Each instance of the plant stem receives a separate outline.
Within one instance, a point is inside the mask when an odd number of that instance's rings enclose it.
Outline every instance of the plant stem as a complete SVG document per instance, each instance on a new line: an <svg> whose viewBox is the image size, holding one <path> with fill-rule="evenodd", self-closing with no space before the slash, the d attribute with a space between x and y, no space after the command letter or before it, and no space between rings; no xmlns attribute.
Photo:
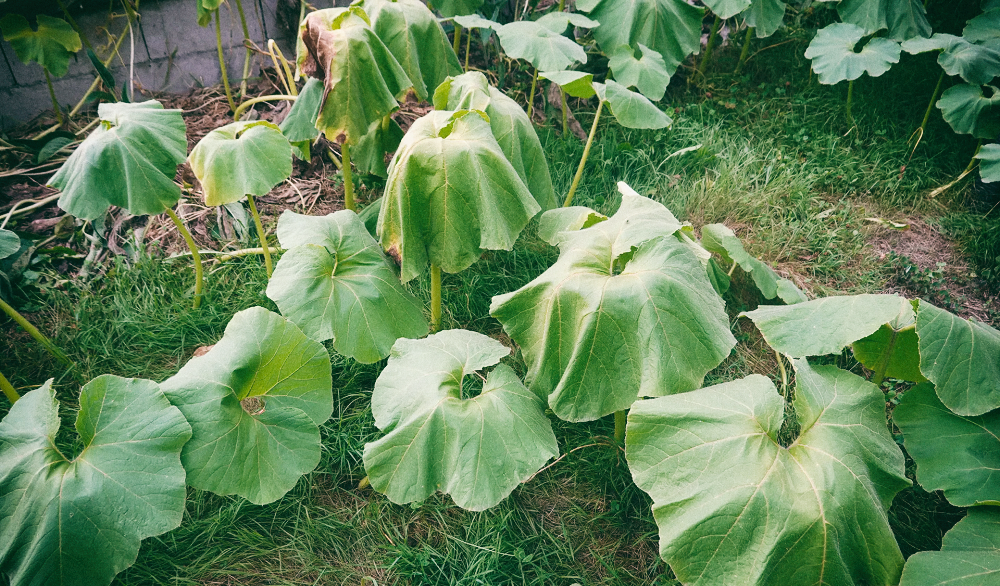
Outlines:
<svg viewBox="0 0 1000 586"><path fill-rule="evenodd" d="M43 68L48 88L58 123L61 126L65 122L62 111L55 94L51 76L47 68Z"/></svg>
<svg viewBox="0 0 1000 586"><path fill-rule="evenodd" d="M356 212L356 207L354 195L354 189L350 155L350 146L345 142L341 147L341 159L344 182L344 208Z"/></svg>
<svg viewBox="0 0 1000 586"><path fill-rule="evenodd" d="M268 279L271 278L273 267L266 236L252 195L248 194L247 196L252 216L256 227L263 252Z"/></svg>
<svg viewBox="0 0 1000 586"><path fill-rule="evenodd" d="M234 121L238 121L243 113L251 106L255 104L270 101L278 100L295 101L298 97L290 95L269 95L257 97L243 102L235 109L233 117Z"/></svg>
<svg viewBox="0 0 1000 586"><path fill-rule="evenodd" d="M740 73L747 59L751 42L754 27L748 27L738 64L734 72L736 74Z"/></svg>
<svg viewBox="0 0 1000 586"><path fill-rule="evenodd" d="M533 102L536 89L538 73L538 69L535 68L533 76L529 95L527 113L529 120L531 120L533 111Z"/></svg>
<svg viewBox="0 0 1000 586"><path fill-rule="evenodd" d="M460 51L461 33L462 30L460 25L454 22L453 46L453 50L457 53Z"/></svg>
<svg viewBox="0 0 1000 586"><path fill-rule="evenodd" d="M287 60L273 39L268 39L268 45L269 53L275 66L276 71L287 91L289 95L294 96L298 95L296 86L293 80L293 75L291 71ZM281 72L282 68L285 71L283 76Z"/></svg>
<svg viewBox="0 0 1000 586"><path fill-rule="evenodd" d="M471 31L467 35L466 46L466 50L464 64L464 69L467 73L468 70L472 36Z"/></svg>
<svg viewBox="0 0 1000 586"><path fill-rule="evenodd" d="M852 104L854 84L854 80L850 80L848 87L848 90L845 108L847 121L850 127L855 127L855 122L852 113Z"/></svg>
<svg viewBox="0 0 1000 586"><path fill-rule="evenodd" d="M16 402L20 397L20 396L8 380L0 372L0 389L12 404Z"/></svg>
<svg viewBox="0 0 1000 586"><path fill-rule="evenodd" d="M699 74L704 75L711 58L715 42L715 38L721 25L721 18L716 14L708 40L705 53L698 68Z"/></svg>
<svg viewBox="0 0 1000 586"><path fill-rule="evenodd" d="M441 324L442 308L441 283L442 276L441 273L441 268L433 262L430 269L431 281L431 319L430 328L432 333L437 333L440 329Z"/></svg>
<svg viewBox="0 0 1000 586"><path fill-rule="evenodd" d="M251 57L251 49L246 46L246 51L243 69L243 72L240 89L241 88L240 94L241 100L246 98L247 83L247 79L249 76L249 72ZM250 36L243 8L241 0L236 0L236 4L245 40L249 40Z"/></svg>
<svg viewBox="0 0 1000 586"><path fill-rule="evenodd" d="M614 413L615 430L614 433L615 441L619 444L624 443L626 432L628 410L622 410Z"/></svg>
<svg viewBox="0 0 1000 586"><path fill-rule="evenodd" d="M192 307L196 309L200 307L203 287L203 266L199 252L191 234L177 215L171 208L167 207L165 212L171 219L184 239L191 253L195 269L195 285L194 298Z"/></svg>
<svg viewBox="0 0 1000 586"><path fill-rule="evenodd" d="M56 346L43 334L33 325L29 322L18 312L0 297L0 308L23 329L49 352L52 356L65 365L70 368L74 368L75 364Z"/></svg>
<svg viewBox="0 0 1000 586"><path fill-rule="evenodd" d="M976 156L980 151L983 143L983 139L978 139L977 146L971 159L970 162L963 173L963 175L968 173L972 171L975 166L977 162Z"/></svg>
<svg viewBox="0 0 1000 586"><path fill-rule="evenodd" d="M563 133L564 137L568 134L568 108L565 91L560 87L561 100Z"/></svg>
<svg viewBox="0 0 1000 586"><path fill-rule="evenodd" d="M576 190L581 179L587 158L598 127L599 120L603 106L604 101L599 101L599 106L596 112L592 125L584 150L579 167L575 175L568 194L564 202L563 207L570 207Z"/></svg>
<svg viewBox="0 0 1000 586"><path fill-rule="evenodd" d="M775 349L775 354L778 366L781 374L782 380L782 386L783 396L787 402L788 396L788 381L787 372L785 368L781 354Z"/></svg>
<svg viewBox="0 0 1000 586"><path fill-rule="evenodd" d="M260 254L264 254L264 248L260 247L252 248L242 249L222 254L216 258L217 262L222 263L239 257ZM276 247L272 250L279 251L283 251L284 249Z"/></svg>
<svg viewBox="0 0 1000 586"><path fill-rule="evenodd" d="M221 36L221 27L219 11L217 8L215 11L215 32L217 44L218 57L220 65L221 75L227 99L232 111L236 111L236 106L233 99L227 74Z"/></svg>
<svg viewBox="0 0 1000 586"><path fill-rule="evenodd" d="M562 13L565 9L565 0L559 0L558 8L557 11Z"/></svg>
<svg viewBox="0 0 1000 586"><path fill-rule="evenodd" d="M920 132L922 136L926 128L932 111L938 96L946 73L942 70L928 106L920 126Z"/></svg>

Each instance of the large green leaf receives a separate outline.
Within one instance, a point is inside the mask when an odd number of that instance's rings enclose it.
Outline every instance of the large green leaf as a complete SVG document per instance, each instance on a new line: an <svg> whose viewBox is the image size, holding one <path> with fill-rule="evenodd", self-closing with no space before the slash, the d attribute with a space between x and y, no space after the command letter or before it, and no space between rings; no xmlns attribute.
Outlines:
<svg viewBox="0 0 1000 586"><path fill-rule="evenodd" d="M779 0L753 0L750 6L742 14L747 26L755 28L755 34L757 38L765 38L771 36L783 25L786 8L786 3Z"/></svg>
<svg viewBox="0 0 1000 586"><path fill-rule="evenodd" d="M485 76L479 72L471 72L447 79L434 92L434 107L440 110L453 110L474 109L484 111L488 116L492 132L504 154L543 210L550 210L558 205L551 179L547 159L533 125L520 105L498 89L489 85Z"/></svg>
<svg viewBox="0 0 1000 586"><path fill-rule="evenodd" d="M398 337L418 338L427 334L428 328L420 303L402 287L391 265L354 211L344 210L322 217L305 216L286 210L279 219L277 233L280 245L287 250L281 257L267 286L267 294L278 306L282 313L297 325L308 336L318 341L332 339L335 351L364 363L372 363L385 358Z"/></svg>
<svg viewBox="0 0 1000 586"><path fill-rule="evenodd" d="M550 245L557 246L562 237L560 233L567 231L575 231L587 228L608 219L608 217L585 206L573 206L569 207L561 207L547 211L540 216L538 228L538 236Z"/></svg>
<svg viewBox="0 0 1000 586"><path fill-rule="evenodd" d="M84 385L76 425L83 451L70 461L54 446L60 425L57 402L51 380L17 400L0 424L0 572L14 585L100 586L109 584L115 575L135 562L141 540L179 527L184 512L185 474L180 458L181 449L191 436L191 427L152 381L103 375Z"/></svg>
<svg viewBox="0 0 1000 586"><path fill-rule="evenodd" d="M477 14L471 14L469 15L463 15L455 16L453 19L458 25L464 28L473 29L473 28L486 29L493 31L497 31L502 25L492 20L487 19Z"/></svg>
<svg viewBox="0 0 1000 586"><path fill-rule="evenodd" d="M946 34L935 34L929 38L915 38L903 43L901 48L912 55L935 50L941 51L936 60L948 75L960 75L963 80L971 84L979 85L988 83L1000 74L1000 52L985 46L974 44L962 37Z"/></svg>
<svg viewBox="0 0 1000 586"><path fill-rule="evenodd" d="M124 208L134 215L154 215L175 204L180 196L180 189L173 181L177 166L184 161L187 146L184 121L180 110L164 110L159 102L152 100L141 103L101 103L97 111L102 122L78 147L49 182L50 186L62 191L58 204L62 209L79 218L90 220L101 217L111 204Z"/></svg>
<svg viewBox="0 0 1000 586"><path fill-rule="evenodd" d="M993 86L987 86L990 90L992 96L986 97L981 86L960 84L951 87L944 91L936 104L937 108L942 111L942 116L955 132L972 135L977 138L992 140L1000 134L1000 89Z"/></svg>
<svg viewBox="0 0 1000 586"><path fill-rule="evenodd" d="M206 205L217 206L242 200L247 194L258 196L266 195L274 186L288 178L292 171L292 151L290 143L277 126L267 120L234 122L213 130L198 142L188 157L191 169L202 185Z"/></svg>
<svg viewBox="0 0 1000 586"><path fill-rule="evenodd" d="M260 307L253 307L236 314L228 324L223 338L206 354L193 358L176 374L161 385L171 402L181 410L193 429L193 435L181 454L189 485L223 495L236 494L256 504L265 504L278 499L294 486L300 477L314 469L320 458L319 426L332 414L332 379L329 355L322 344L308 338L291 322Z"/></svg>
<svg viewBox="0 0 1000 586"><path fill-rule="evenodd" d="M457 273L472 265L485 250L511 249L521 231L540 208L498 145L484 114L474 111L434 111L414 122L401 143L390 168L377 228L382 247L401 261L401 279L406 282L419 275L427 264L437 264L444 272Z"/></svg>
<svg viewBox="0 0 1000 586"><path fill-rule="evenodd" d="M33 30L27 20L19 14L7 14L0 21L0 28L4 39L12 45L19 60L25 64L36 62L57 78L67 74L70 57L82 48L80 37L70 24L61 19L40 14L36 16L37 30Z"/></svg>
<svg viewBox="0 0 1000 586"><path fill-rule="evenodd" d="M511 351L491 337L464 330L446 330L422 340L400 339L393 348L387 365L376 381L372 397L372 411L377 425L386 435L365 446L363 459L372 486L395 503L421 502L437 490L451 495L457 505L470 510L484 510L497 504L559 452L557 442L545 413L545 401L527 390L510 367L500 363L487 376L478 395L468 397L463 390L463 378L498 362Z"/></svg>
<svg viewBox="0 0 1000 586"><path fill-rule="evenodd" d="M986 12L969 21L961 34L967 40L974 43L979 43L994 44L1000 40L1000 9L994 9Z"/></svg>
<svg viewBox="0 0 1000 586"><path fill-rule="evenodd" d="M732 230L722 224L712 224L702 227L702 236L701 245L707 250L718 254L728 263L736 263L747 273L751 275L757 287L766 299L773 299L778 296L787 304L799 303L807 300L803 293L790 280L779 277L768 265L747 253L739 239Z"/></svg>
<svg viewBox="0 0 1000 586"><path fill-rule="evenodd" d="M608 79L605 84L593 83L594 88L600 99L608 104L615 118L623 127L640 129L657 129L669 127L672 123L672 119L659 108L641 94L630 90L613 80Z"/></svg>
<svg viewBox="0 0 1000 586"><path fill-rule="evenodd" d="M838 11L843 21L861 27L867 35L883 29L888 29L890 38L900 42L917 37L930 37L931 27L927 20L923 0L843 0L838 5Z"/></svg>
<svg viewBox="0 0 1000 586"><path fill-rule="evenodd" d="M919 552L909 558L904 568L900 586L992 586L1000 582L1000 507L984 506L970 509L967 515L945 535L940 551Z"/></svg>
<svg viewBox="0 0 1000 586"><path fill-rule="evenodd" d="M591 18L599 21L602 25L593 31L594 38L603 49L611 50L622 45L636 46L641 43L660 53L666 62L667 72L672 75L680 64L690 55L699 51L703 10L691 5L683 0L579 0L576 5L578 9L588 13Z"/></svg>
<svg viewBox="0 0 1000 586"><path fill-rule="evenodd" d="M295 153L303 159L309 159L309 146L320 135L316 125L323 94L323 82L315 78L308 78L293 105L279 127L287 139L293 146Z"/></svg>
<svg viewBox="0 0 1000 586"><path fill-rule="evenodd" d="M937 393L943 403L957 414L968 416L980 415L1000 407L1000 332L977 321L965 320L921 300L918 306L916 332L919 338L919 349L922 373L935 384Z"/></svg>
<svg viewBox="0 0 1000 586"><path fill-rule="evenodd" d="M324 80L322 103L316 125L329 140L344 144L355 144L387 115L398 109L398 102L413 84L403 68L371 27L363 10L354 6L348 9L335 8L311 12L300 26L301 43L297 55L297 61L304 74Z"/></svg>
<svg viewBox="0 0 1000 586"><path fill-rule="evenodd" d="M920 361L915 323L916 315L914 311L915 307L909 304L904 304L898 316L888 323L883 325L872 334L853 343L852 348L854 355L865 367L875 372L880 372L886 377L915 382L923 382L927 380L921 373L919 367Z"/></svg>
<svg viewBox="0 0 1000 586"><path fill-rule="evenodd" d="M432 12L419 0L364 0L361 6L371 18L371 26L408 75L418 97L427 101L435 89L448 76L461 74L462 70L459 60L443 29Z"/></svg>
<svg viewBox="0 0 1000 586"><path fill-rule="evenodd" d="M927 491L941 490L949 501L956 506L971 506L981 504L1000 504L1000 413L1000 409L981 416L967 417L957 415L942 404L931 384L924 383L906 391L901 402L893 412L893 420L903 433L907 451L917 464L917 481Z"/></svg>
<svg viewBox="0 0 1000 586"><path fill-rule="evenodd" d="M1 260L13 254L19 250L21 245L19 237L14 232L0 228L0 260Z"/></svg>
<svg viewBox="0 0 1000 586"><path fill-rule="evenodd" d="M670 75L667 71L666 65L661 54L639 43L641 57L637 59L632 48L626 45L621 46L609 53L609 66L615 78L623 87L636 87L640 93L649 99L655 101L661 100L670 81Z"/></svg>
<svg viewBox="0 0 1000 586"><path fill-rule="evenodd" d="M975 158L980 160L980 172L981 180L985 183L1000 181L1000 145L996 144L985 144L975 156Z"/></svg>
<svg viewBox="0 0 1000 586"><path fill-rule="evenodd" d="M710 284L703 265L673 234L682 226L661 203L624 192L619 210L607 220L577 231L563 231L556 234L561 256L551 268L517 291L493 298L490 311L521 348L528 367L527 381L531 389L547 399L556 416L569 421L589 421L629 407L638 397L667 395L699 388L706 373L723 361L735 345L723 303Z"/></svg>
<svg viewBox="0 0 1000 586"><path fill-rule="evenodd" d="M845 80L854 80L866 73L873 77L880 76L889 70L891 65L899 61L901 49L899 44L887 38L877 37L873 38L859 51L855 51L855 47L866 34L866 30L853 24L843 23L836 23L819 30L805 52L805 57L812 60L812 67L822 84L835 84Z"/></svg>
<svg viewBox="0 0 1000 586"><path fill-rule="evenodd" d="M728 19L738 14L751 6L751 0L704 0L704 3L714 14L722 19Z"/></svg>
<svg viewBox="0 0 1000 586"><path fill-rule="evenodd" d="M514 59L524 59L540 71L561 70L567 69L576 63L587 63L587 56L582 46L572 40L533 21L516 21L502 26L497 32L502 47L507 56Z"/></svg>
<svg viewBox="0 0 1000 586"><path fill-rule="evenodd" d="M757 375L695 391L635 403L629 413L626 440L626 457L636 485L653 497L652 509L660 534L660 552L682 584L697 586L760 585L889 586L896 585L904 562L885 514L896 493L912 485L904 474L904 457L886 429L884 396L875 386L848 372L829 366L812 367L804 360L795 360L796 378L795 409L802 431L787 449L777 442L786 405L769 379Z"/></svg>
<svg viewBox="0 0 1000 586"><path fill-rule="evenodd" d="M752 320L770 346L783 354L797 358L840 353L843 348L876 332L881 326L894 320L902 310L903 304L909 303L895 295L878 295L864 294L851 296L833 296L785 306L759 306L756 310L739 314Z"/></svg>

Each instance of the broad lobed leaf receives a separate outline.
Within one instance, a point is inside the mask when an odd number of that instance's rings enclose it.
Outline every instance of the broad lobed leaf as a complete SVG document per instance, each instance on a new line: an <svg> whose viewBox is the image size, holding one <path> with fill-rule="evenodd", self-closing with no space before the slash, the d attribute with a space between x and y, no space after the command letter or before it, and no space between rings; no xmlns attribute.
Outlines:
<svg viewBox="0 0 1000 586"><path fill-rule="evenodd" d="M212 131L199 141L188 157L191 169L202 185L206 205L217 206L239 201L248 195L259 196L265 195L276 185L290 176L292 171L292 152L290 143L277 126L267 121L241 121L225 125Z"/></svg>
<svg viewBox="0 0 1000 586"><path fill-rule="evenodd" d="M81 38L69 23L61 19L41 14L36 15L37 29L33 30L27 20L21 14L7 14L0 21L0 28L4 39L12 45L19 60L25 64L32 62L38 63L54 76L61 77L67 74L70 57L82 48Z"/></svg>
<svg viewBox="0 0 1000 586"><path fill-rule="evenodd" d="M868 41L860 51L856 51L855 46L867 35L864 28L848 23L835 23L820 29L803 55L812 61L812 67L822 84L834 84L847 80L855 80L865 73L873 77L880 76L889 70L891 65L899 61L901 48L899 44L889 39L876 37Z"/></svg>

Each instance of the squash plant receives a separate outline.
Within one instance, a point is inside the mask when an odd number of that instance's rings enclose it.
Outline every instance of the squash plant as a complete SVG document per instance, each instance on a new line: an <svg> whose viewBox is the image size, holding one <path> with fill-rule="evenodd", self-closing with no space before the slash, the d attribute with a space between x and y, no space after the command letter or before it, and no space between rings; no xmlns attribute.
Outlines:
<svg viewBox="0 0 1000 586"><path fill-rule="evenodd" d="M64 122L62 110L56 97L52 82L52 76L61 77L68 72L69 59L82 48L81 38L69 23L61 19L41 14L36 15L37 29L33 30L27 20L19 14L7 14L0 21L0 30L4 39L12 45L19 60L26 65L32 62L38 63L43 70L56 117L60 124Z"/></svg>

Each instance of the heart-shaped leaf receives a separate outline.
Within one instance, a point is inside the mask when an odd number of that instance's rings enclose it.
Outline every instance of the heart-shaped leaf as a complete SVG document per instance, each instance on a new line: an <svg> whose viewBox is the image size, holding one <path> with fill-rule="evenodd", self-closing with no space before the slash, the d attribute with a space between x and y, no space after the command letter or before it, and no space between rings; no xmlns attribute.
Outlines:
<svg viewBox="0 0 1000 586"><path fill-rule="evenodd" d="M608 217L584 206L559 207L548 211L540 216L538 231L538 236L544 241L553 246L557 246L562 239L561 232L572 232L587 228L608 219Z"/></svg>
<svg viewBox="0 0 1000 586"><path fill-rule="evenodd" d="M990 97L986 96L981 86L960 84L951 87L944 91L935 106L942 111L942 116L955 132L972 135L977 138L992 140L1000 134L1000 89L993 86L985 86L990 91Z"/></svg>
<svg viewBox="0 0 1000 586"><path fill-rule="evenodd" d="M787 449L777 442L786 405L768 378L758 375L690 392L636 402L628 414L626 457L636 485L650 495L660 538L660 554L683 584L697 586L805 584L817 585L896 584L904 562L889 525L886 511L896 493L912 484L904 475L904 457L886 429L884 395L865 379L831 366L812 367L804 360L795 360L796 387L794 407L802 432Z"/></svg>
<svg viewBox="0 0 1000 586"><path fill-rule="evenodd" d="M437 0L432 3L433 8L445 17L450 17L458 15L470 15L476 13L479 8L483 5L483 0Z"/></svg>
<svg viewBox="0 0 1000 586"><path fill-rule="evenodd" d="M939 398L950 409L960 415L971 416L981 415L1000 407L1000 332L980 322L965 320L921 300L918 306L916 332L919 339L919 349L922 373L934 384Z"/></svg>
<svg viewBox="0 0 1000 586"><path fill-rule="evenodd" d="M962 33L963 37L970 42L987 44L994 46L1000 39L1000 7L986 12L974 18L968 22Z"/></svg>
<svg viewBox="0 0 1000 586"><path fill-rule="evenodd" d="M623 127L640 129L657 129L669 127L672 123L672 119L644 96L641 94L630 90L613 80L608 79L605 84L593 83L594 88L600 99L606 102L610 107L615 118Z"/></svg>
<svg viewBox="0 0 1000 586"><path fill-rule="evenodd" d="M206 205L217 206L242 200L247 194L258 196L266 195L274 186L288 178L292 170L292 151L290 143L277 126L266 120L234 122L213 130L198 142L188 157L191 169L202 185Z"/></svg>
<svg viewBox="0 0 1000 586"><path fill-rule="evenodd" d="M300 477L314 469L320 458L319 426L332 414L332 379L329 355L321 343L308 338L291 322L259 306L236 313L228 325L224 337L205 354L191 359L179 372L160 385L171 402L179 408L192 426L193 435L180 455L190 486L223 495L236 494L256 504L266 504L278 499L294 486Z"/></svg>
<svg viewBox="0 0 1000 586"><path fill-rule="evenodd" d="M980 166L980 174L981 180L985 183L1000 181L1000 145L996 144L987 144L982 147L975 157L981 161Z"/></svg>
<svg viewBox="0 0 1000 586"><path fill-rule="evenodd" d="M315 78L308 78L293 105L279 127L286 138L293 146L293 152L301 159L306 160L310 158L310 146L320 134L315 124L320 110L323 93L323 82Z"/></svg>
<svg viewBox="0 0 1000 586"><path fill-rule="evenodd" d="M621 46L609 53L609 66L617 82L626 87L636 87L640 93L649 99L655 101L661 100L670 81L670 75L667 71L666 65L661 55L644 45L640 44L641 57L636 59L633 49L628 46Z"/></svg>
<svg viewBox="0 0 1000 586"><path fill-rule="evenodd" d="M780 277L766 264L747 253L739 239L732 230L722 224L711 224L702 227L702 236L701 245L709 251L719 254L723 260L729 263L736 263L753 278L755 284L766 299L773 299L779 296L787 305L807 301L806 297L791 281Z"/></svg>
<svg viewBox="0 0 1000 586"><path fill-rule="evenodd" d="M401 260L401 279L406 282L419 275L427 264L434 263L447 273L457 273L472 265L485 250L510 250L521 231L540 208L500 148L483 113L474 111L433 111L413 123L402 141L390 168L377 228L381 244L391 255Z"/></svg>
<svg viewBox="0 0 1000 586"><path fill-rule="evenodd" d="M739 314L752 320L770 346L781 353L796 358L840 353L843 348L876 332L882 325L893 321L909 302L895 295L864 295L828 297L785 306L760 306L755 310Z"/></svg>
<svg viewBox="0 0 1000 586"><path fill-rule="evenodd" d="M1000 74L1000 52L985 46L974 44L962 37L945 34L935 34L929 38L915 38L903 43L901 48L912 55L934 50L941 51L937 58L938 63L948 75L960 75L962 79L971 84L979 85L988 83Z"/></svg>
<svg viewBox="0 0 1000 586"><path fill-rule="evenodd" d="M589 421L629 407L638 397L664 395L700 388L705 374L720 363L735 345L723 304L707 279L704 266L673 234L682 226L659 202L624 192L619 210L611 218L582 230L558 233L560 257L552 267L517 291L492 298L491 313L521 348L528 367L527 381L531 389L547 399L556 416L569 421Z"/></svg>
<svg viewBox="0 0 1000 586"><path fill-rule="evenodd" d="M516 21L502 26L497 32L502 47L507 56L514 59L523 59L541 71L560 70L567 69L576 63L587 63L587 57L582 47L577 43L533 21Z"/></svg>
<svg viewBox="0 0 1000 586"><path fill-rule="evenodd" d="M387 435L365 446L363 460L372 486L397 504L423 501L437 490L449 494L460 507L480 511L496 505L558 453L558 445L545 412L544 401L524 387L511 368L500 363L487 376L478 395L469 397L463 389L463 379L478 370L496 364L511 351L486 335L463 330L447 330L421 340L400 339L393 348L387 365L376 381L372 397L372 410L376 425Z"/></svg>
<svg viewBox="0 0 1000 586"><path fill-rule="evenodd" d="M267 287L267 294L278 306L282 313L297 325L308 336L318 341L332 339L335 351L364 363L373 363L386 357L398 337L418 338L427 334L428 328L420 303L402 287L391 265L354 211L343 210L321 217L305 216L286 210L279 219L277 233L280 244L285 250Z"/></svg>
<svg viewBox="0 0 1000 586"><path fill-rule="evenodd" d="M547 159L533 125L520 105L498 89L489 85L485 76L479 72L471 72L445 80L436 90L434 96L434 107L440 110L457 110L474 109L483 111L487 114L492 132L504 154L543 210L550 210L558 205L551 179Z"/></svg>
<svg viewBox="0 0 1000 586"><path fill-rule="evenodd" d="M49 182L50 186L62 191L58 204L64 210L81 219L92 220L102 216L111 204L122 207L134 215L154 215L175 204L180 196L180 189L173 181L177 166L184 162L187 147L185 124L180 110L165 110L159 102L152 100L141 103L108 103L99 105L98 114L102 123L81 143Z"/></svg>
<svg viewBox="0 0 1000 586"><path fill-rule="evenodd" d="M765 38L771 36L783 25L786 8L786 3L779 0L753 0L751 5L741 14L747 26L754 27L756 38Z"/></svg>
<svg viewBox="0 0 1000 586"><path fill-rule="evenodd" d="M57 402L51 380L20 398L0 423L0 571L13 585L107 586L117 573L134 563L142 539L166 532L181 525L185 499L185 473L180 460L181 449L191 436L191 427L153 381L102 375L82 387L76 425L83 448L76 458L69 460L54 446L60 425Z"/></svg>
<svg viewBox="0 0 1000 586"><path fill-rule="evenodd" d="M948 409L939 399L932 384L924 383L906 391L901 402L893 412L893 421L903 433L907 451L917 464L917 479L926 491L941 490L949 501L956 506L971 506L983 504L1000 504L1000 478L996 472L1000 467L1000 409L981 416L959 416Z"/></svg>
<svg viewBox="0 0 1000 586"><path fill-rule="evenodd" d="M40 14L36 16L37 30L33 30L27 20L19 14L7 14L0 21L0 28L4 39L12 45L19 60L24 64L36 62L54 76L61 77L67 73L70 57L82 48L80 37L70 24L61 19Z"/></svg>
<svg viewBox="0 0 1000 586"><path fill-rule="evenodd" d="M843 23L836 23L819 30L805 52L805 57L812 60L812 67L822 84L832 85L845 80L856 80L865 72L874 78L880 76L889 70L891 65L899 61L901 50L900 45L892 40L880 37L873 38L858 52L854 48L866 34L866 30L853 24Z"/></svg>
<svg viewBox="0 0 1000 586"><path fill-rule="evenodd" d="M852 349L855 356L865 367L886 377L915 382L923 382L927 380L921 373L919 368L920 362L918 347L918 340L915 328L915 301L913 305L905 303L899 315L887 324L883 324L876 332L852 344Z"/></svg>
<svg viewBox="0 0 1000 586"><path fill-rule="evenodd" d="M555 11L545 14L534 22L561 36L571 24L576 27L591 29L600 26L599 22L588 18L582 14L578 13L561 11Z"/></svg>
<svg viewBox="0 0 1000 586"><path fill-rule="evenodd" d="M940 551L918 552L908 559L903 571L900 586L983 586L996 583L1000 578L1000 506L982 506L969 509L967 516L958 522L944 537Z"/></svg>

